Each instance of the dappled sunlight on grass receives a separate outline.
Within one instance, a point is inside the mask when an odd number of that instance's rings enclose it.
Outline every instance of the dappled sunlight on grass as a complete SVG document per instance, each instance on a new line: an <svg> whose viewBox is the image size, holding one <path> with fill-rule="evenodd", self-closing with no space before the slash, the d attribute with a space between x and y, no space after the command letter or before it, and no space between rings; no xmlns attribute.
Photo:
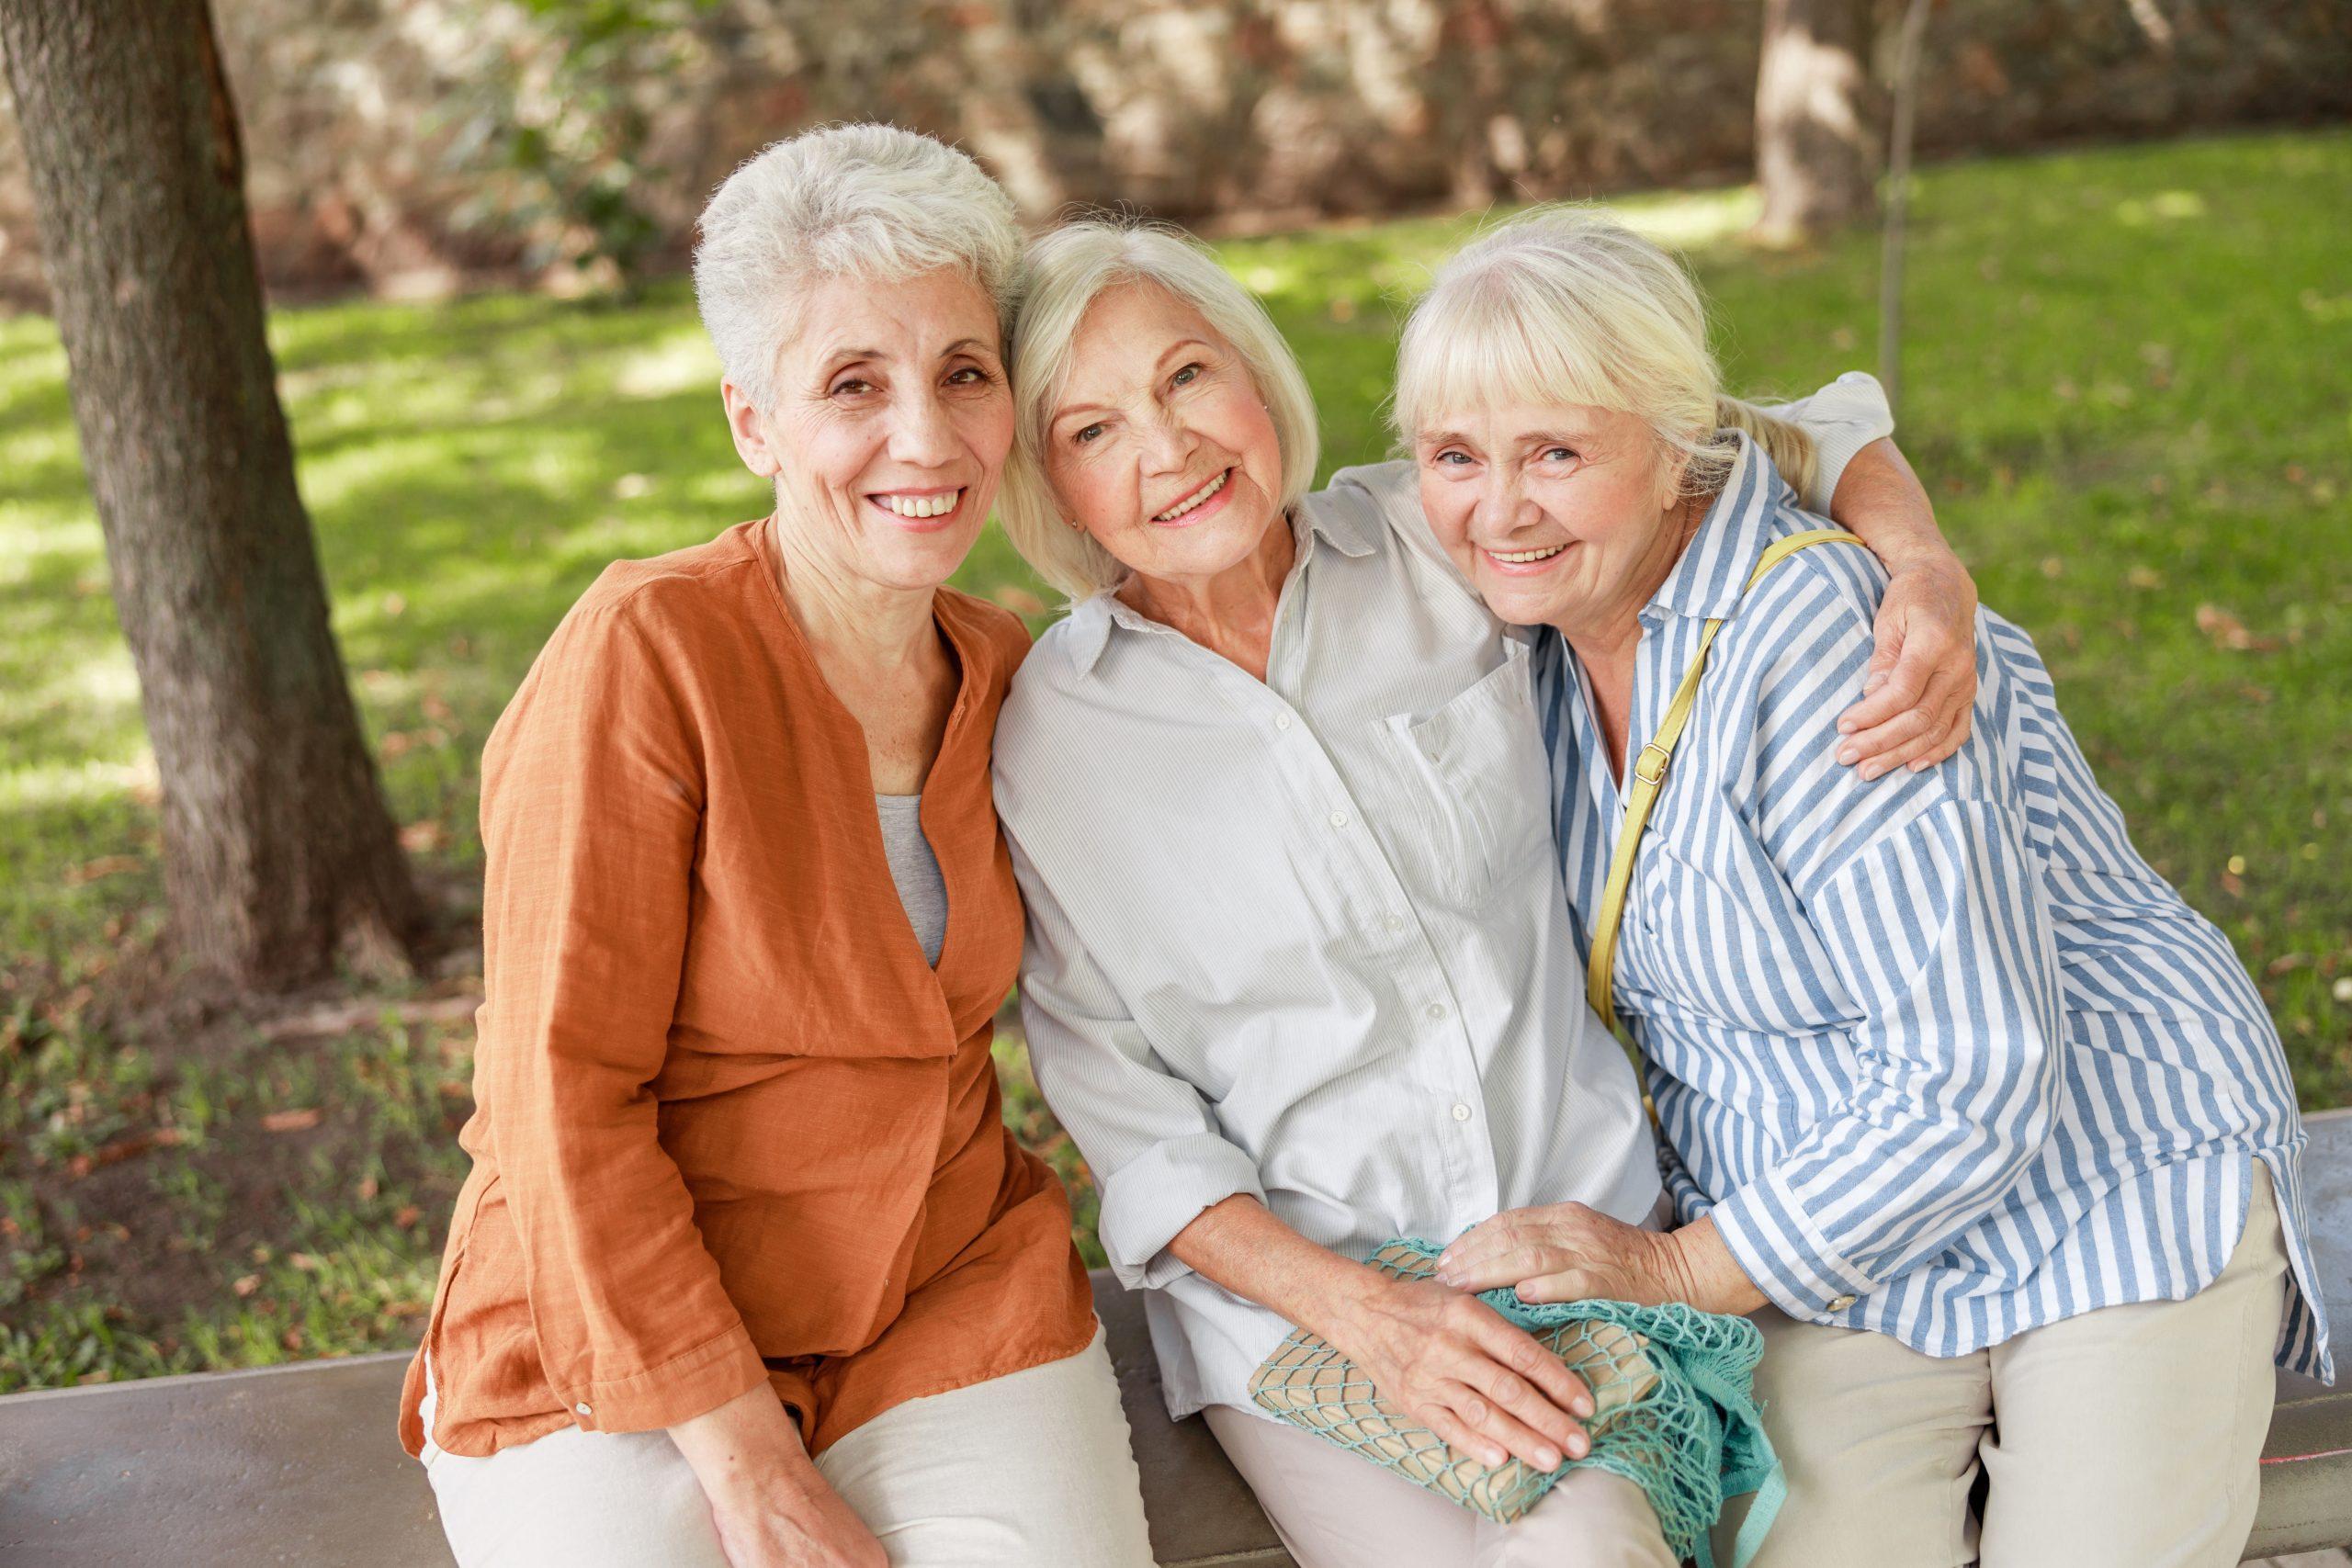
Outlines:
<svg viewBox="0 0 2352 1568"><path fill-rule="evenodd" d="M2227 930L2279 1020L2306 1105L2352 1103L2352 288L2340 215L2352 186L2352 134L2218 139L1929 169L1916 205L1904 440L1990 603L2036 637L2082 742L2153 863ZM0 1389L372 1349L413 1342L459 1175L478 974L406 983L316 1035L268 1039L234 1014L187 1042L119 1038L91 1012L108 968L159 925L154 780L76 449L54 330L24 319L0 329ZM696 543L769 504L731 452L687 284L673 278L627 308L499 295L433 306L351 303L276 313L270 328L345 662L404 837L435 886L462 904L480 868L475 820L481 742L557 620L607 562ZM1386 452L1380 419L1401 311L1445 249L1493 215L1342 225L1220 245L1299 351L1320 401L1325 471ZM1753 253L1740 243L1755 197L1747 187L1616 202L1639 229L1688 251L1718 310L1721 352L1737 387L1792 394L1874 358L1875 236L1855 232L1813 251ZM1096 1201L1080 1159L1041 1100L1015 1029L997 1047L1008 1122L1069 1182L1090 1260ZM989 529L957 580L1044 621L1047 594ZM113 1160L143 1129L173 1137Z"/></svg>
<svg viewBox="0 0 2352 1568"><path fill-rule="evenodd" d="M2352 903L2336 863L2352 805L2352 702L2344 693L2352 639L2343 574L2313 570L2350 546L2352 361L2338 340L2352 311L2339 212L2352 176L2352 138L2338 134L2228 138L1928 169L1915 209L1905 441L1992 603L2032 630L2060 674L2062 696L2154 859L2225 923L2256 968L2299 957L2270 985L2312 1093L2352 1099L2352 1045L2320 965L2346 966ZM473 856L475 773L481 739L557 618L608 560L695 543L768 504L730 449L688 282L669 278L629 307L497 295L427 306L353 302L276 312L270 330L345 650L401 817L460 868ZM51 326L34 319L0 322L0 833L11 870L37 884L93 857L90 791L117 790L104 821L133 838L152 815L119 791L141 746ZM1324 416L1325 471L1387 453L1381 416L1400 314L1438 258L1496 212L1337 226L1227 242L1219 251L1266 303L1307 365ZM1719 312L1723 357L1742 388L1797 394L1843 368L1874 364L1875 238L1864 232L1787 255L1742 245L1757 198L1746 186L1613 201L1637 228L1690 253ZM1026 607L1053 603L991 530L959 581ZM7 952L59 954L91 934L22 897L0 924ZM2222 648L2197 621L2210 604L2250 628L2246 647ZM2246 755L2265 756L2265 787L2245 787Z"/></svg>

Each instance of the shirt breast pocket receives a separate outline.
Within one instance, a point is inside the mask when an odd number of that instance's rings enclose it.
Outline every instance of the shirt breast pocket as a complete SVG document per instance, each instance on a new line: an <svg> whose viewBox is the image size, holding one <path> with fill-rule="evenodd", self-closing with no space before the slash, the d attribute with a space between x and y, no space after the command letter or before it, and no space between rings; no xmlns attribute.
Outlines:
<svg viewBox="0 0 2352 1568"><path fill-rule="evenodd" d="M1502 663L1431 712L1392 716L1385 721L1405 762L1405 781L1420 797L1424 841L1398 847L1405 858L1420 866L1426 886L1463 907L1477 907L1551 852L1548 770L1533 704L1528 650L1513 640Z"/></svg>

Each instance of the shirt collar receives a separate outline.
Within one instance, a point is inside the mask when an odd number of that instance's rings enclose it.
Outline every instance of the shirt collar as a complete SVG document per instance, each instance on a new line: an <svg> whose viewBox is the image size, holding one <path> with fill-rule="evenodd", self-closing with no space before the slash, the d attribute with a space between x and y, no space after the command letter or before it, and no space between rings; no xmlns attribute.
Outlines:
<svg viewBox="0 0 2352 1568"><path fill-rule="evenodd" d="M1731 432L1738 451L1725 481L1683 555L1649 602L1652 608L1693 617L1727 618L1736 612L1756 563L1771 535L1773 520L1783 503L1793 498L1768 456L1745 432Z"/></svg>
<svg viewBox="0 0 2352 1568"><path fill-rule="evenodd" d="M1303 558L1318 541L1353 559L1370 556L1379 547L1375 530L1383 525L1370 503L1352 491L1326 490L1304 496L1292 511L1291 523ZM1079 674L1092 674L1115 626L1132 632L1179 636L1119 600L1114 590L1102 590L1073 604L1068 618L1067 649ZM1304 558L1293 567L1295 572L1304 567Z"/></svg>

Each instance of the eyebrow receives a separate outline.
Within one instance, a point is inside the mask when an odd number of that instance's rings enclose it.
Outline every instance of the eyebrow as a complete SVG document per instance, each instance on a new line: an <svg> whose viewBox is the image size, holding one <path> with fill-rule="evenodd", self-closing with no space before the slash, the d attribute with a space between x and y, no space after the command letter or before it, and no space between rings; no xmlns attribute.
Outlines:
<svg viewBox="0 0 2352 1568"><path fill-rule="evenodd" d="M864 346L842 346L830 350L823 357L822 363L837 367L869 359L881 359L888 357L884 350ZM989 344L976 337L967 336L948 344L940 351L939 357L944 359L960 352L974 350L994 353Z"/></svg>
<svg viewBox="0 0 2352 1568"><path fill-rule="evenodd" d="M1191 336L1178 341L1166 349L1156 363L1163 364L1170 358L1188 348L1192 348L1213 352L1215 346L1204 341Z"/></svg>

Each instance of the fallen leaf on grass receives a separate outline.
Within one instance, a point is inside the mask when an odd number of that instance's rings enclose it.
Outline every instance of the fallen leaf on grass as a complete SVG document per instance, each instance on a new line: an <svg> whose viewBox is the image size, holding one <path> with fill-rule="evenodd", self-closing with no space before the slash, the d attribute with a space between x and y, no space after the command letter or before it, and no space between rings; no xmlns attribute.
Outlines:
<svg viewBox="0 0 2352 1568"><path fill-rule="evenodd" d="M62 879L70 886L78 886L108 876L139 869L142 862L136 856L117 854L100 857L67 870Z"/></svg>
<svg viewBox="0 0 2352 1568"><path fill-rule="evenodd" d="M2198 606L2194 617L2197 627L2216 648L2235 651L2272 649L2278 646L2276 638L2256 637L2238 617L2216 605L2206 604Z"/></svg>
<svg viewBox="0 0 2352 1568"><path fill-rule="evenodd" d="M321 1108L308 1107L270 1112L262 1117L262 1125L267 1132L277 1133L310 1129L319 1124L322 1115Z"/></svg>
<svg viewBox="0 0 2352 1568"><path fill-rule="evenodd" d="M69 1175L77 1179L87 1176L93 1171L156 1148L175 1145L182 1142L184 1134L178 1128L156 1128L129 1134L113 1140L93 1150L74 1156L66 1163Z"/></svg>
<svg viewBox="0 0 2352 1568"><path fill-rule="evenodd" d="M261 1285L261 1277L257 1274L248 1274L234 1280L232 1287L234 1293L241 1298L250 1297Z"/></svg>

